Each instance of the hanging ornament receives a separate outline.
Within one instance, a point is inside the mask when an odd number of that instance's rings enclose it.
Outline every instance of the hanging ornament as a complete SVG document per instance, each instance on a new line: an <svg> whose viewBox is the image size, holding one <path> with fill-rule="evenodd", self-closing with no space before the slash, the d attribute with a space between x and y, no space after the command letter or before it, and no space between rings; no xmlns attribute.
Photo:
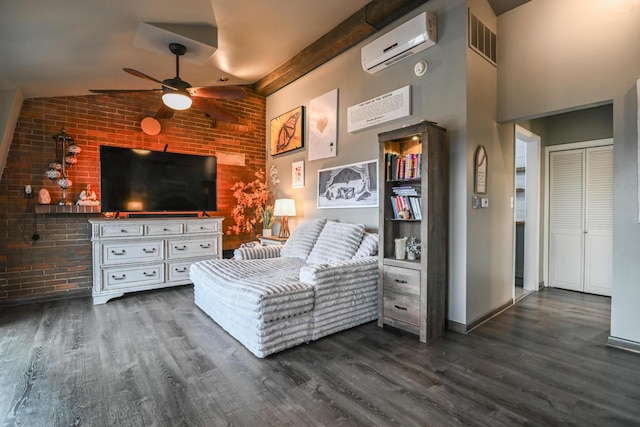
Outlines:
<svg viewBox="0 0 640 427"><path fill-rule="evenodd" d="M60 171L53 168L51 168L45 172L45 174L50 180L54 181L59 178L60 178L62 174L61 173Z"/></svg>

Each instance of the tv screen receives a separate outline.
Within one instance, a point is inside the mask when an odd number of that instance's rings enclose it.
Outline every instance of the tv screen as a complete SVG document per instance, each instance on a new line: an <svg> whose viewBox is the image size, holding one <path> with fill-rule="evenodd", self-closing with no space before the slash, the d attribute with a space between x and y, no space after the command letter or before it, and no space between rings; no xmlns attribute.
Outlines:
<svg viewBox="0 0 640 427"><path fill-rule="evenodd" d="M184 154L106 146L100 146L100 188L101 208L102 212L200 212L217 210L217 187L216 182L217 166L216 157Z"/></svg>

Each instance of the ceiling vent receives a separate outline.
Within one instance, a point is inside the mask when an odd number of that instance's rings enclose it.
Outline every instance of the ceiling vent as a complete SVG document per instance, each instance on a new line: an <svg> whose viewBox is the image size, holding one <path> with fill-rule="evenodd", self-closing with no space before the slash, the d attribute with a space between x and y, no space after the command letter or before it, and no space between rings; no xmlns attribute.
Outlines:
<svg viewBox="0 0 640 427"><path fill-rule="evenodd" d="M468 21L469 29L468 33L469 41L469 47L495 66L497 66L497 38L496 33L491 30L473 14L469 10L469 17Z"/></svg>

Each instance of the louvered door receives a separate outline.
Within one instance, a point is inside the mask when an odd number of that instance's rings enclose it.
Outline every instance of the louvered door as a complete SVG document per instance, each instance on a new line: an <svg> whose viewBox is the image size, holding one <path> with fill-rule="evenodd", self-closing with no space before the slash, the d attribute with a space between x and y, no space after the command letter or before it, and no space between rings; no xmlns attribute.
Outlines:
<svg viewBox="0 0 640 427"><path fill-rule="evenodd" d="M613 151L611 146L588 149L586 153L586 167L585 230L585 267L584 292L610 296L612 283L612 231L613 209L612 191L613 187Z"/></svg>
<svg viewBox="0 0 640 427"><path fill-rule="evenodd" d="M612 212L612 146L598 147L554 152L550 153L549 242L549 286L577 291L607 295L611 294Z"/></svg>

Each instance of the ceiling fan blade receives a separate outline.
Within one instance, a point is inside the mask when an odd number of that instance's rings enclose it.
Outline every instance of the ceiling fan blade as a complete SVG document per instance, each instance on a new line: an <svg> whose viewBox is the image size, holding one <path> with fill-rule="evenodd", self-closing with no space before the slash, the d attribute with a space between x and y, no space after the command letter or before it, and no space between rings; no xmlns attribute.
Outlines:
<svg viewBox="0 0 640 427"><path fill-rule="evenodd" d="M157 79L134 69L128 68L123 68L124 71L132 75L137 77L146 79L157 83L163 86L174 90L178 90L177 88L169 85Z"/></svg>
<svg viewBox="0 0 640 427"><path fill-rule="evenodd" d="M236 86L209 86L207 87L191 87L186 89L190 94L190 95L204 98L225 99L244 99L246 96L246 92L242 87Z"/></svg>
<svg viewBox="0 0 640 427"><path fill-rule="evenodd" d="M89 89L89 92L94 93L104 94L113 93L127 93L148 92L156 92L162 90L160 89Z"/></svg>
<svg viewBox="0 0 640 427"><path fill-rule="evenodd" d="M173 117L175 110L165 105L162 105L159 109L155 115L156 120L157 119L169 119Z"/></svg>
<svg viewBox="0 0 640 427"><path fill-rule="evenodd" d="M206 99L202 98L195 97L192 98L194 107L212 117L213 119L225 122L236 122L240 119L236 115L227 110L220 107L211 102Z"/></svg>

